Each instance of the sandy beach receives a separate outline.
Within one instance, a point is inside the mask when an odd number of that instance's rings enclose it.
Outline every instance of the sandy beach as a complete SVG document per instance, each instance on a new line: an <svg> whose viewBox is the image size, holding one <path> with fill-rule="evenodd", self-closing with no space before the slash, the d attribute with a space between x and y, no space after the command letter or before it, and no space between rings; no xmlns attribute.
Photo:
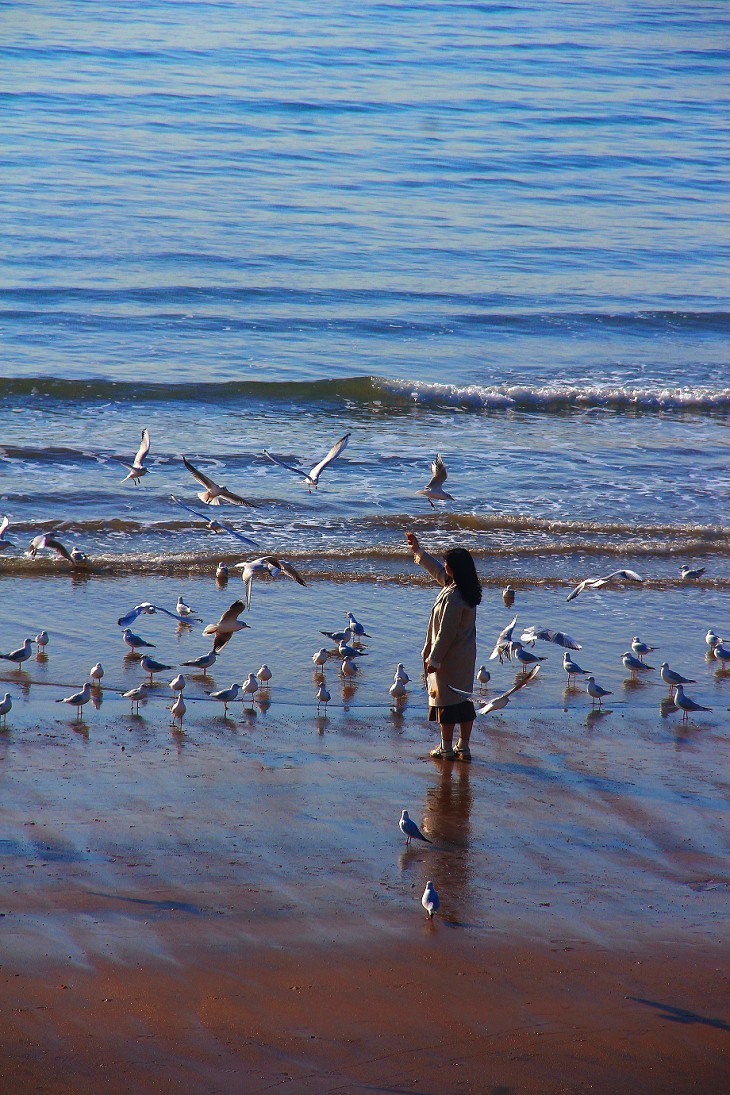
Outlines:
<svg viewBox="0 0 730 1095"><path fill-rule="evenodd" d="M271 691L254 709L236 704L227 720L193 675L184 729L172 728L162 680L137 718L112 689L140 676L139 665L125 664L118 633L97 628L111 691L79 720L57 701L79 638L49 644L48 655L2 675L18 699L0 739L3 821L1 840L0 1003L3 1017L0 1086L6 1092L356 1092L719 1092L727 1089L730 1006L728 978L728 747L724 713L716 711L687 726L659 714L657 689L630 687L607 715L592 715L583 691L566 696L554 670L499 717L477 724L472 765L430 761L433 730L424 719L418 681L402 714L389 711L377 682L392 659L390 627L370 647L373 659L348 697L330 671L334 705L317 716L310 667L297 670L309 685L299 701L284 681L287 644L278 644ZM116 583L54 583L54 612L81 627L89 603L108 616L107 593L123 606L125 593ZM406 847L397 822L405 806L433 843ZM419 902L428 878L435 882L443 905L431 923ZM24 611L48 598L45 584L27 581ZM359 588L359 601L372 609L393 591ZM214 683L223 686L249 635L245 634ZM314 594L320 604L343 593L325 583ZM408 590L416 617L429 590ZM257 621L265 633L278 625L262 612ZM195 638L181 638L180 661ZM281 597L281 582L263 592ZM289 641L298 644L295 613Z"/></svg>

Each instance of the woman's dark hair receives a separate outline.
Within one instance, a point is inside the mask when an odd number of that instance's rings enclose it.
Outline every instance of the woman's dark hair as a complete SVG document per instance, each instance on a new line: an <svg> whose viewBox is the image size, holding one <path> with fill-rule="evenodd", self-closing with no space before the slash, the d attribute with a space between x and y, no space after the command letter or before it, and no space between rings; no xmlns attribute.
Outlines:
<svg viewBox="0 0 730 1095"><path fill-rule="evenodd" d="M481 603L482 597L481 587L472 556L468 550L461 548L455 548L445 552L444 562L448 564L453 574L454 583L464 599L470 606L475 607Z"/></svg>

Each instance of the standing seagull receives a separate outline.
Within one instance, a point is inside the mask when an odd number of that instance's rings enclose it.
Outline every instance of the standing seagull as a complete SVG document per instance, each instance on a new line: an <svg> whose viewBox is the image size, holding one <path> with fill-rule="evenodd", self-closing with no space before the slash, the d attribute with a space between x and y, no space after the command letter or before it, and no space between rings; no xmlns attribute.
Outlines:
<svg viewBox="0 0 730 1095"><path fill-rule="evenodd" d="M8 516L3 516L2 520L0 523L0 550L3 550L8 547L13 547L16 545L6 538L6 532L9 526L9 520Z"/></svg>
<svg viewBox="0 0 730 1095"><path fill-rule="evenodd" d="M704 574L706 569L705 567L693 569L685 564L681 566L680 572L682 580L690 580L699 579Z"/></svg>
<svg viewBox="0 0 730 1095"><path fill-rule="evenodd" d="M509 608L513 606L515 600L516 590L509 584L502 592L503 603Z"/></svg>
<svg viewBox="0 0 730 1095"><path fill-rule="evenodd" d="M144 655L141 660L141 666L144 671L149 674L149 680L148 684L151 685L153 680L153 674L173 669L175 667L160 662L148 655Z"/></svg>
<svg viewBox="0 0 730 1095"><path fill-rule="evenodd" d="M433 843L429 839L424 836L415 822L409 816L408 812L404 808L399 823L400 830L406 837L406 844L409 845L413 839L420 840L427 843Z"/></svg>
<svg viewBox="0 0 730 1095"><path fill-rule="evenodd" d="M186 603L180 594L176 606L176 613L182 622L194 621L197 622L202 622L202 619L194 615L194 610L188 605Z"/></svg>
<svg viewBox="0 0 730 1095"><path fill-rule="evenodd" d="M250 696L252 706L253 708L253 698L259 687L258 683L254 674L250 673L247 679L243 684L243 702L245 703L246 696Z"/></svg>
<svg viewBox="0 0 730 1095"><path fill-rule="evenodd" d="M148 429L142 431L141 443L137 452L131 465L123 461L119 461L129 469L129 473L121 482L132 480L134 485L138 485L140 480L144 475L148 474L149 470L145 465L145 461L150 449L150 439Z"/></svg>
<svg viewBox="0 0 730 1095"><path fill-rule="evenodd" d="M682 721L686 723L691 712L703 711L708 712L713 709L703 706L684 694L683 685L677 684L674 700L676 707L683 711L683 717Z"/></svg>
<svg viewBox="0 0 730 1095"><path fill-rule="evenodd" d="M432 881L427 881L421 902L428 915L429 919L433 919L434 914L438 910L440 903L439 897L433 885Z"/></svg>
<svg viewBox="0 0 730 1095"><path fill-rule="evenodd" d="M77 708L77 718L81 719L82 711L82 707L87 703L90 698L91 692L91 684L87 681L79 692L55 701L66 703Z"/></svg>
<svg viewBox="0 0 730 1095"><path fill-rule="evenodd" d="M417 494L426 496L432 508L436 508L434 504L434 500L440 501L455 500L452 496L443 490L443 484L447 478L447 470L440 454L437 454L436 460L431 465L432 476L426 487L415 492Z"/></svg>
<svg viewBox="0 0 730 1095"><path fill-rule="evenodd" d="M326 467L342 454L348 443L351 434L348 432L334 444L325 457L312 467L309 472L304 472L296 466L289 464L274 456L267 450L263 450L263 454L274 463L303 477L310 493L312 488L317 489L320 476Z"/></svg>
<svg viewBox="0 0 730 1095"><path fill-rule="evenodd" d="M221 505L221 499L235 505L242 505L254 508L254 504L238 495L228 490L225 486L217 484L213 480L191 464L183 454L181 459L188 470L199 483L205 487L204 491L196 493L205 504L219 506Z"/></svg>
<svg viewBox="0 0 730 1095"><path fill-rule="evenodd" d="M660 675L662 680L669 685L670 694L671 696L678 685L693 684L697 682L693 679L685 678L679 673L671 669L666 661L661 663L660 670Z"/></svg>
<svg viewBox="0 0 730 1095"><path fill-rule="evenodd" d="M324 704L326 715L327 705L331 699L331 694L327 689L323 682L319 687L317 693L317 713L319 714L321 704Z"/></svg>
<svg viewBox="0 0 730 1095"><path fill-rule="evenodd" d="M572 659L571 655L566 651L563 656L563 667L567 674L569 683L572 676L574 678L579 675L588 677L588 672Z"/></svg>
<svg viewBox="0 0 730 1095"><path fill-rule="evenodd" d="M203 631L203 636L215 636L213 649L217 655L230 640L235 633L250 626L237 618L245 608L244 601L236 599L221 616L217 623L207 625Z"/></svg>
<svg viewBox="0 0 730 1095"><path fill-rule="evenodd" d="M632 675L638 671L654 671L654 668L635 656L630 651L626 651L622 656L622 662L624 666Z"/></svg>
<svg viewBox="0 0 730 1095"><path fill-rule="evenodd" d="M148 687L146 683L143 683L138 686L128 691L123 693L123 697L130 700L133 714L139 715L139 710L140 702L146 700Z"/></svg>
<svg viewBox="0 0 730 1095"><path fill-rule="evenodd" d="M2 701L0 701L0 717L3 727L7 728L7 715L12 708L12 698L10 694L6 692Z"/></svg>
<svg viewBox="0 0 730 1095"><path fill-rule="evenodd" d="M228 703L232 702L237 698L240 687L238 683L234 683L228 688L206 693L210 698L224 703L224 718L227 717L227 709Z"/></svg>
<svg viewBox="0 0 730 1095"><path fill-rule="evenodd" d="M597 699L599 708L602 706L602 700L605 696L614 694L612 692L604 688L597 683L593 675L589 675L586 680L586 690L592 699L592 708L595 708L595 704Z"/></svg>
<svg viewBox="0 0 730 1095"><path fill-rule="evenodd" d="M100 690L102 686L101 684L104 674L104 670L100 662L97 662L90 670L89 675L93 687Z"/></svg>
<svg viewBox="0 0 730 1095"><path fill-rule="evenodd" d="M656 651L656 647L650 646L640 640L638 636L634 636L631 641L631 648L634 654L638 656L642 662L645 655Z"/></svg>
<svg viewBox="0 0 730 1095"><path fill-rule="evenodd" d="M142 648L155 648L155 644L149 643L141 637L132 632L130 628L126 627L122 633L123 640L130 650L135 653Z"/></svg>
<svg viewBox="0 0 730 1095"><path fill-rule="evenodd" d="M10 661L17 665L19 672L22 665L25 661L29 660L32 655L32 639L26 638L22 647L14 650L6 654L0 654L0 658Z"/></svg>
<svg viewBox="0 0 730 1095"><path fill-rule="evenodd" d="M352 612L348 612L347 617L349 624L349 629L352 635L353 641L358 641L363 637L371 637L365 630L364 625L357 621Z"/></svg>
<svg viewBox="0 0 730 1095"><path fill-rule="evenodd" d="M176 697L172 705L167 709L173 714L173 722L178 719L181 727L184 714L186 713L187 707L181 691L176 696Z"/></svg>
<svg viewBox="0 0 730 1095"><path fill-rule="evenodd" d="M40 654L45 652L45 648L49 642L49 638L48 634L45 630L41 630L35 637L35 641L37 649L37 653Z"/></svg>
<svg viewBox="0 0 730 1095"><path fill-rule="evenodd" d="M215 662L218 655L213 649L209 653L180 664L183 666L202 670L204 678L207 676L207 671Z"/></svg>
<svg viewBox="0 0 730 1095"><path fill-rule="evenodd" d="M566 599L567 601L571 601L578 597L584 589L600 589L607 585L615 584L626 581L642 584L644 580L635 572L631 570L626 569L616 571L604 576L595 579L589 578L582 581L573 589Z"/></svg>

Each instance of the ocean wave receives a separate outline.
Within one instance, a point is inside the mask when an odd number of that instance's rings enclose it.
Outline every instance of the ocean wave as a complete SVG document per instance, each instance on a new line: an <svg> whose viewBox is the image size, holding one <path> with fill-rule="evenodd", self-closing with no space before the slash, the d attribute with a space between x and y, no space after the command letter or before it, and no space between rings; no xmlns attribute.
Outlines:
<svg viewBox="0 0 730 1095"><path fill-rule="evenodd" d="M434 383L367 376L344 377L330 380L292 381L241 381L190 383L127 382L102 379L71 379L44 377L0 378L0 396L5 399L52 400L67 402L108 403L181 402L238 405L255 402L321 406L400 413L415 408L449 411L453 409L495 412L515 411L564 414L609 411L628 414L681 412L724 413L730 411L730 387L693 386L677 387L623 386L604 384L483 385Z"/></svg>

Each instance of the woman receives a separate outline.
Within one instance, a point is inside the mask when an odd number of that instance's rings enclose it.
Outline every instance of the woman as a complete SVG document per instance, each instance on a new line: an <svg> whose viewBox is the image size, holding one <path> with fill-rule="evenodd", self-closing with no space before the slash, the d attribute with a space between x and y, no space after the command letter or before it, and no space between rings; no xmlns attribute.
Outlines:
<svg viewBox="0 0 730 1095"><path fill-rule="evenodd" d="M445 554L443 565L435 558L422 550L415 534L408 531L406 538L416 563L423 567L443 588L432 608L425 642L422 653L429 696L429 720L440 723L441 743L429 755L439 759L471 761L469 741L476 713L472 702L462 694L472 692L476 657L476 608L481 601L481 588L472 557L466 549L451 549ZM453 738L456 723L460 728L459 739L454 747Z"/></svg>

